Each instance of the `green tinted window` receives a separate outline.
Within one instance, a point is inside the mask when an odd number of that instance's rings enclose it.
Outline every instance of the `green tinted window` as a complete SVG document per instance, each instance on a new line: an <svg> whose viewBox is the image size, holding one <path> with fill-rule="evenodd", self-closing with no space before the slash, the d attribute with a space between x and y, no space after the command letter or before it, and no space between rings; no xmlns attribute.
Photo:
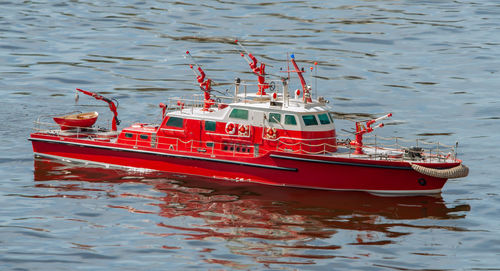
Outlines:
<svg viewBox="0 0 500 271"><path fill-rule="evenodd" d="M285 115L285 124L288 125L297 125L296 119L294 115Z"/></svg>
<svg viewBox="0 0 500 271"><path fill-rule="evenodd" d="M131 133L125 133L125 137L128 138L132 138L133 136L133 134Z"/></svg>
<svg viewBox="0 0 500 271"><path fill-rule="evenodd" d="M140 135L140 139L145 140L146 140L150 137L148 135L142 134Z"/></svg>
<svg viewBox="0 0 500 271"><path fill-rule="evenodd" d="M240 119L248 120L248 110L240 109L234 108L230 114L229 118L233 118Z"/></svg>
<svg viewBox="0 0 500 271"><path fill-rule="evenodd" d="M168 121L167 122L166 126L174 127L183 128L183 120L182 118L174 117L170 117Z"/></svg>
<svg viewBox="0 0 500 271"><path fill-rule="evenodd" d="M281 114L277 113L270 113L269 116L269 122L272 123L281 123Z"/></svg>
<svg viewBox="0 0 500 271"><path fill-rule="evenodd" d="M216 131L216 122L212 121L205 121L205 131Z"/></svg>
<svg viewBox="0 0 500 271"><path fill-rule="evenodd" d="M329 124L331 123L329 118L327 114L325 113L323 114L319 114L318 117L320 121L321 124Z"/></svg>
<svg viewBox="0 0 500 271"><path fill-rule="evenodd" d="M302 116L303 121L306 126L318 125L317 119L316 119L315 115L306 115Z"/></svg>

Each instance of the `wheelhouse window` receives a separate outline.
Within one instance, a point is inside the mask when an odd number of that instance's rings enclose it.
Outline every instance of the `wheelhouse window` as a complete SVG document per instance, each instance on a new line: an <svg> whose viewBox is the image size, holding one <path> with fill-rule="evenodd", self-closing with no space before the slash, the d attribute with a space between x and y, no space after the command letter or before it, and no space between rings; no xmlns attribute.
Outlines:
<svg viewBox="0 0 500 271"><path fill-rule="evenodd" d="M216 131L216 122L212 121L205 121L205 131Z"/></svg>
<svg viewBox="0 0 500 271"><path fill-rule="evenodd" d="M272 123L281 123L281 114L277 113L269 113L269 122Z"/></svg>
<svg viewBox="0 0 500 271"><path fill-rule="evenodd" d="M229 116L229 118L238 119L248 120L248 110L242 109L238 109L236 108L232 110Z"/></svg>
<svg viewBox="0 0 500 271"><path fill-rule="evenodd" d="M182 118L174 117L170 117L166 124L166 126L172 127L183 128L183 120Z"/></svg>
<svg viewBox="0 0 500 271"><path fill-rule="evenodd" d="M296 117L293 115L285 115L285 125L297 125Z"/></svg>
<svg viewBox="0 0 500 271"><path fill-rule="evenodd" d="M145 134L141 134L140 137L140 139L144 140L148 140L149 138L149 136Z"/></svg>
<svg viewBox="0 0 500 271"><path fill-rule="evenodd" d="M322 113L324 114L319 114L318 117L321 124L330 124L331 122L329 118L327 113Z"/></svg>
<svg viewBox="0 0 500 271"><path fill-rule="evenodd" d="M303 115L302 118L304 122L305 125L307 126L318 125L318 122L315 115Z"/></svg>

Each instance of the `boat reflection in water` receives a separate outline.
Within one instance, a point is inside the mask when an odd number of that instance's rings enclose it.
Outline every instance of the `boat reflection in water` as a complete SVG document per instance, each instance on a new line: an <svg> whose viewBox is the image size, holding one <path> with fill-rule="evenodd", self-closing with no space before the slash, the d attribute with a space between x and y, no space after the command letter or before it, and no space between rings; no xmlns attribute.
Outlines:
<svg viewBox="0 0 500 271"><path fill-rule="evenodd" d="M255 262L267 264L313 264L322 259L342 257L363 257L351 251L341 251L346 247L357 245L386 245L398 242L400 237L435 228L458 232L462 229L442 225L441 220L463 218L470 209L469 205L446 206L440 195L429 196L383 197L361 192L343 192L273 187L244 183L225 182L217 183L212 180L171 175L158 172L137 172L69 164L53 160L36 158L34 176L37 187L53 189L58 192L57 196L73 198L92 197L92 190L87 182L112 184L106 194L112 203L106 205L111 208L121 208L133 213L158 215L166 219L155 219L151 235L166 238L175 235L184 240L223 240L224 245L234 254L250 257ZM132 192L120 190L119 185L124 183L139 183L151 185L153 189L136 189ZM138 206L154 206L146 210L125 204L120 199L126 198L141 202L147 201L151 204L134 204ZM224 259L211 259L204 262L221 264L231 267L238 267L237 263ZM178 218L195 218L192 223L180 223ZM202 251L209 253L218 247L207 247ZM424 222L415 223L411 221L425 218ZM173 246L163 246L167 249L181 248Z"/></svg>

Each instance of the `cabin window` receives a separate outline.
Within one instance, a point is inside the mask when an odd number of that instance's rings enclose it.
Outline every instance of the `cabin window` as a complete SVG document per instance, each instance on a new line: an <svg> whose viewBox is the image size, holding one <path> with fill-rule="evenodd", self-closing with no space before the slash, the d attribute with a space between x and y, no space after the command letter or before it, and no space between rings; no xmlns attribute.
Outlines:
<svg viewBox="0 0 500 271"><path fill-rule="evenodd" d="M316 115L303 115L302 118L304 122L305 125L307 126L318 125L318 122L315 116Z"/></svg>
<svg viewBox="0 0 500 271"><path fill-rule="evenodd" d="M281 114L277 113L269 113L269 122L272 123L281 123Z"/></svg>
<svg viewBox="0 0 500 271"><path fill-rule="evenodd" d="M229 118L233 118L238 119L248 120L248 110L240 109L234 108L230 114Z"/></svg>
<svg viewBox="0 0 500 271"><path fill-rule="evenodd" d="M331 123L327 113L323 113L325 114L319 114L318 117L321 124L329 124Z"/></svg>
<svg viewBox="0 0 500 271"><path fill-rule="evenodd" d="M133 138L133 134L131 133L125 133L125 138Z"/></svg>
<svg viewBox="0 0 500 271"><path fill-rule="evenodd" d="M206 142L206 147L213 147L214 146L214 142Z"/></svg>
<svg viewBox="0 0 500 271"><path fill-rule="evenodd" d="M182 118L174 117L170 117L167 122L166 125L167 126L181 128L183 128L183 120Z"/></svg>
<svg viewBox="0 0 500 271"><path fill-rule="evenodd" d="M141 134L140 137L140 139L144 140L148 140L149 138L149 136L145 134Z"/></svg>
<svg viewBox="0 0 500 271"><path fill-rule="evenodd" d="M285 124L288 125L297 125L297 123L296 119L294 115L285 115Z"/></svg>
<svg viewBox="0 0 500 271"><path fill-rule="evenodd" d="M205 131L216 131L216 122L212 121L205 121Z"/></svg>

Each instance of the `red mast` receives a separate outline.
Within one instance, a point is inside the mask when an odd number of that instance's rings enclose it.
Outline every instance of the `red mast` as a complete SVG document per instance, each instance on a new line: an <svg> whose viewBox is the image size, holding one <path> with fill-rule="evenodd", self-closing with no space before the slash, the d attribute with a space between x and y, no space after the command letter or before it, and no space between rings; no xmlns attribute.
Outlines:
<svg viewBox="0 0 500 271"><path fill-rule="evenodd" d="M211 106L214 104L214 101L211 97L211 86L212 82L211 79L207 78L205 79L206 75L202 68L195 62L196 65L199 72L199 74L193 69L193 65L190 65L191 70L192 69L196 76L197 81L199 84L200 88L204 93L204 105L202 110L205 111L209 111ZM194 59L189 52L190 51L186 51L186 54L190 56L193 61L194 61Z"/></svg>
<svg viewBox="0 0 500 271"><path fill-rule="evenodd" d="M93 92L82 90L83 89L76 88L76 90L81 92L85 94L93 97L98 100L102 100L108 103L110 109L114 116L112 120L112 131L117 131L117 125L121 124L117 117L118 116L117 107L114 102L114 101L110 99Z"/></svg>
<svg viewBox="0 0 500 271"><path fill-rule="evenodd" d="M245 49L238 40L234 40L247 54L251 61L250 60L246 58L244 53L240 53L242 57L244 57L247 62L248 62L250 67L254 73L255 74L257 75L258 79L258 90L257 95L266 95L265 90L269 88L269 84L265 82L265 64L263 63L260 64L260 67L256 66L258 65L258 61L255 56L254 56Z"/></svg>
<svg viewBox="0 0 500 271"><path fill-rule="evenodd" d="M306 83L304 78L302 74L304 71L299 69L299 68L294 59L294 54L292 54L291 57L291 61L300 80L302 87L303 93L303 102L304 100L307 104L308 103L312 102L311 95L309 90L310 90Z"/></svg>

